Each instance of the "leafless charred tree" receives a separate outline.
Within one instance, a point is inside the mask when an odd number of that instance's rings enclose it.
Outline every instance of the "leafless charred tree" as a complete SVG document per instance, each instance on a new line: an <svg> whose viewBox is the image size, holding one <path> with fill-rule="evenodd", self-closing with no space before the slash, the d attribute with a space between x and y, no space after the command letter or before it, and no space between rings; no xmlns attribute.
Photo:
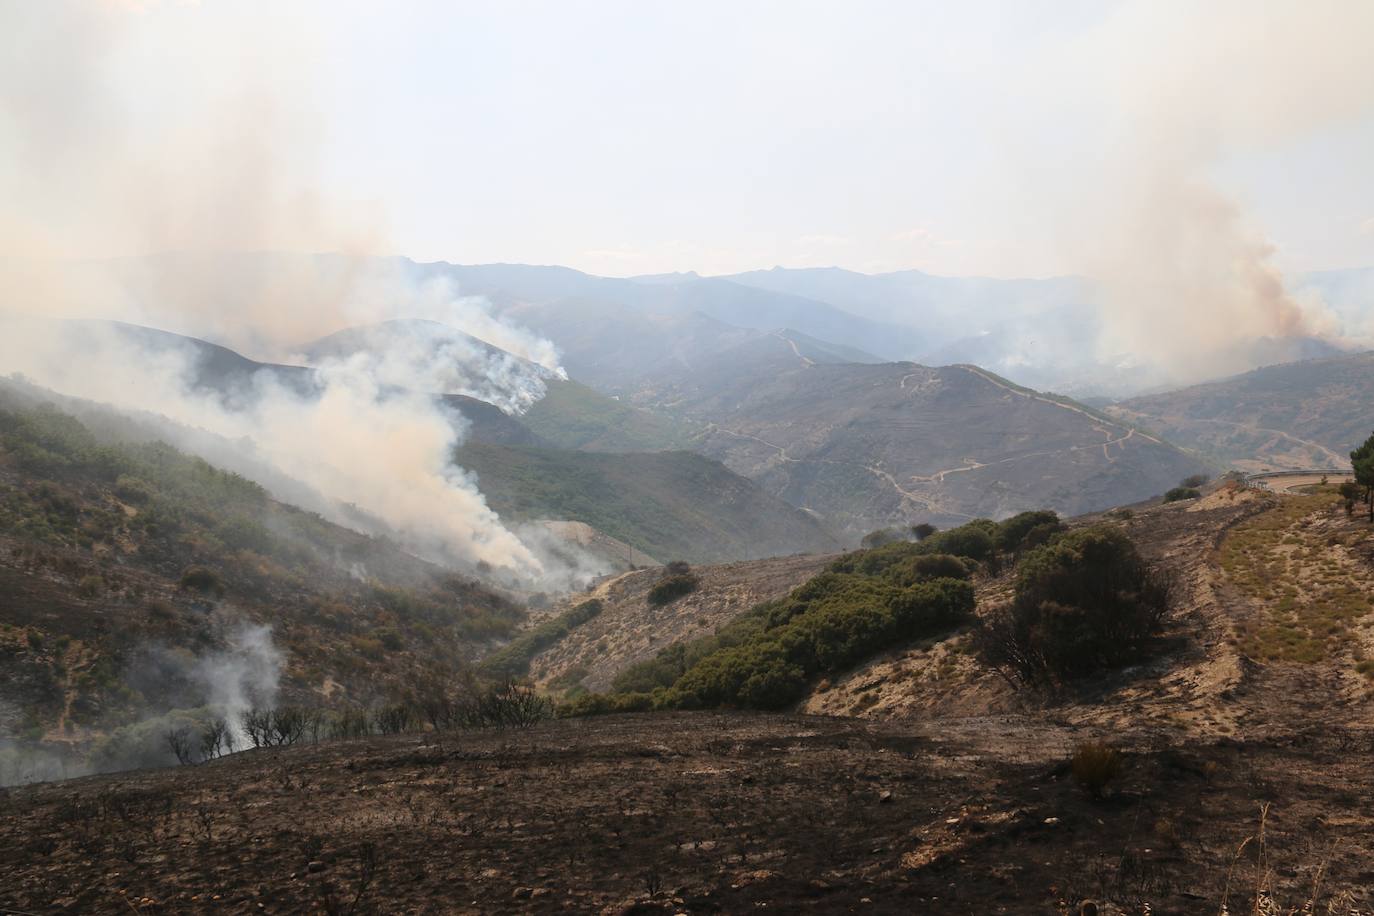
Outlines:
<svg viewBox="0 0 1374 916"><path fill-rule="evenodd" d="M242 723L249 741L254 748L288 746L300 742L305 735L318 732L321 712L293 706L272 708L255 707L244 713Z"/></svg>
<svg viewBox="0 0 1374 916"><path fill-rule="evenodd" d="M165 733L165 741L179 763L183 765L191 765L199 762L196 753L196 748L189 727L183 726L170 729Z"/></svg>
<svg viewBox="0 0 1374 916"><path fill-rule="evenodd" d="M384 735L399 734L412 730L417 722L416 715L410 706L403 702L381 706L373 712L373 722L377 732Z"/></svg>
<svg viewBox="0 0 1374 916"><path fill-rule="evenodd" d="M200 737L200 749L202 759L206 760L218 758L234 752L235 746L235 736L227 721L223 718L216 718L202 726Z"/></svg>

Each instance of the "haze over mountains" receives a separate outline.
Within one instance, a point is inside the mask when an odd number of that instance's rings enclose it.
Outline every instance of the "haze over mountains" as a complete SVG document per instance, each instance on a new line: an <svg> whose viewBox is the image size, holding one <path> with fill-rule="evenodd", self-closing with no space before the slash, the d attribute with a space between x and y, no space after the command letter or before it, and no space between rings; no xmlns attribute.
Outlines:
<svg viewBox="0 0 1374 916"><path fill-rule="evenodd" d="M1129 399L1107 408L1107 412L1123 421L1143 424L1217 464L1254 472L1274 469L1337 468L1349 466L1349 453L1374 431L1374 407L1369 398L1374 389L1374 351L1351 355L1272 365L1234 377L1172 391Z"/></svg>
<svg viewBox="0 0 1374 916"><path fill-rule="evenodd" d="M868 275L838 269L768 270L715 278L678 274L616 279L558 267L432 263L326 255L240 254L214 265L214 273L241 279L217 291L217 313L253 313L260 298L289 292L313 302L343 287L363 291L363 303L337 307L336 323L355 315L379 318L336 327L321 337L258 345L301 365L270 364L272 376L314 390L341 365L387 390L441 394L467 418L453 433L487 449L476 485L501 494L497 515L522 523L546 517L598 525L587 501L560 489L571 479L595 490L584 459L548 454L493 458L499 448L612 453L694 450L761 486L768 498L805 511L825 537L789 522L777 528L794 534L759 539L741 517L732 525L759 554L831 546L878 527L1004 515L1042 506L1073 514L1150 497L1191 474L1264 460L1264 447L1219 449L1172 426L1161 413L1129 402L1105 415L1042 391L1135 389L1158 377L1152 367L1125 359L1109 365L1097 357L1093 289L1078 278L1003 280L937 277L915 271ZM112 262L123 301L157 303L168 285L153 277L191 275L207 266L206 256L169 255ZM664 542L618 516L603 533L654 556L676 543L683 556L723 561L730 551L706 547L707 533ZM223 396L243 397L258 363L225 349L198 344ZM1316 277L1349 328L1360 321L1366 279L1356 271ZM1252 341L1254 359L1273 361L1334 352L1336 344L1305 338ZM503 473L537 467L557 480L558 497L516 500ZM635 480L648 464L597 458L601 480ZM89 285L100 265L86 262L78 268ZM682 487L692 475L663 477Z"/></svg>

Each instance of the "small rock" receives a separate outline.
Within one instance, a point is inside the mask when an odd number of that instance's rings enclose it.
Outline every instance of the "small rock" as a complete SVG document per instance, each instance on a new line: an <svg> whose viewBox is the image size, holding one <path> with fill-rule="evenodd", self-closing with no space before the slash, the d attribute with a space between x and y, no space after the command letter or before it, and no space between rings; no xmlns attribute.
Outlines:
<svg viewBox="0 0 1374 916"><path fill-rule="evenodd" d="M884 790L879 795L878 799L880 803L890 803L893 799L893 793L888 790Z"/></svg>
<svg viewBox="0 0 1374 916"><path fill-rule="evenodd" d="M518 899L523 899L530 898L534 891L528 887L518 887L513 890L512 896Z"/></svg>
<svg viewBox="0 0 1374 916"><path fill-rule="evenodd" d="M1060 823L1060 818L1051 816L1044 819L1043 823L1047 826L1054 826Z"/></svg>
<svg viewBox="0 0 1374 916"><path fill-rule="evenodd" d="M315 860L307 863L307 872L316 873L324 870L326 866L324 862L319 860Z"/></svg>

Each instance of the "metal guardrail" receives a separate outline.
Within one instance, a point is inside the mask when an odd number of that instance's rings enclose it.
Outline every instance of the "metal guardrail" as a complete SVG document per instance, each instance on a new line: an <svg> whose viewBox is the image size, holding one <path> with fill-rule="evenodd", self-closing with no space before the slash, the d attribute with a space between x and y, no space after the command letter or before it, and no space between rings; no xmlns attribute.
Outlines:
<svg viewBox="0 0 1374 916"><path fill-rule="evenodd" d="M1353 470L1349 468L1315 468L1313 469L1292 469L1275 471L1246 475L1244 479L1246 486L1266 490L1271 489L1266 481L1272 478L1322 476L1329 477L1353 477Z"/></svg>

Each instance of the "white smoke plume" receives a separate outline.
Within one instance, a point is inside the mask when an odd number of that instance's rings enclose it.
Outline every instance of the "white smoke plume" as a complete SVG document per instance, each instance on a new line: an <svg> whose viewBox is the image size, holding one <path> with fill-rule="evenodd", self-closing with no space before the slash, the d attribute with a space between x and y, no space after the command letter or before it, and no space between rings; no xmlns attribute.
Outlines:
<svg viewBox="0 0 1374 916"><path fill-rule="evenodd" d="M242 625L230 634L226 649L197 658L192 675L203 691L205 705L235 729L236 747L247 746L242 731L243 714L255 707L270 707L275 705L285 655L273 643L269 624Z"/></svg>
<svg viewBox="0 0 1374 916"><path fill-rule="evenodd" d="M1040 95L1040 117L1049 98L1069 112L1066 123L1088 119L1107 125L1102 148L1076 150L1063 181L1042 180L1064 169L1063 139L1047 124L1037 124L1038 134L1057 137L1055 165L1042 164L1041 182L1056 199L1037 198L1035 203L1078 254L1078 267L1100 285L1104 328L1099 347L1103 356L1125 353L1163 369L1169 381L1186 382L1251 368L1256 347L1267 342L1338 336L1342 329L1319 299L1292 297L1274 261L1275 246L1241 199L1217 178L1228 158L1243 150L1266 149L1366 115L1374 109L1374 58L1367 52L1368 36L1374 33L1374 5L1336 0L1255 4L1237 0L1193 4L1147 1L1118 4L1068 47L1055 47L1056 60L1038 60L1039 72L1027 75L1026 90Z"/></svg>
<svg viewBox="0 0 1374 916"><path fill-rule="evenodd" d="M197 655L160 646L146 646L129 664L123 674L125 682L143 687L171 705L150 704L134 720L110 729L84 753L77 745L57 743L45 745L13 741L0 734L0 787L175 763L166 735L176 729L198 730L208 719L223 719L232 731L233 748L241 750L250 746L243 731L243 714L254 708L275 706L285 655L273 643L270 625L225 620L223 647Z"/></svg>
<svg viewBox="0 0 1374 916"><path fill-rule="evenodd" d="M523 543L502 525L464 471L451 462L461 429L430 395L414 388L386 387L371 372L365 356L326 361L315 374L321 385L304 389L272 373L261 371L249 379L249 390L228 407L216 392L197 389L192 382L200 373L200 356L177 338L142 338L114 325L31 321L0 325L0 364L62 393L167 416L177 422L241 444L255 459L312 488L337 507L333 520L348 523L342 507L352 504L381 519L413 550L434 560L472 564L483 563L519 576L539 573L541 564Z"/></svg>
<svg viewBox="0 0 1374 916"><path fill-rule="evenodd" d="M379 518L427 557L494 566L517 575L537 574L541 563L492 513L469 476L450 462L462 428L430 395L450 391L466 393L519 413L543 395L545 379L561 375L554 345L493 318L480 301L410 275L403 262L379 258L385 236L385 215L370 202L328 199L316 188L317 150L329 134L312 93L312 32L299 9L218 4L55 2L0 5L0 210L0 312L55 318L117 319L214 340L258 359L281 358L318 338L360 324L398 318L433 319L514 353L509 357L457 336L436 350L386 354L350 353L318 361L317 389L305 392L273 375L262 375L230 406L196 386L197 356L176 345L94 332L54 331L51 321L11 324L0 341L0 373L20 372L60 392L165 415L180 423L244 443L254 456L338 505L352 504ZM340 251L328 256L257 253L267 251Z"/></svg>

